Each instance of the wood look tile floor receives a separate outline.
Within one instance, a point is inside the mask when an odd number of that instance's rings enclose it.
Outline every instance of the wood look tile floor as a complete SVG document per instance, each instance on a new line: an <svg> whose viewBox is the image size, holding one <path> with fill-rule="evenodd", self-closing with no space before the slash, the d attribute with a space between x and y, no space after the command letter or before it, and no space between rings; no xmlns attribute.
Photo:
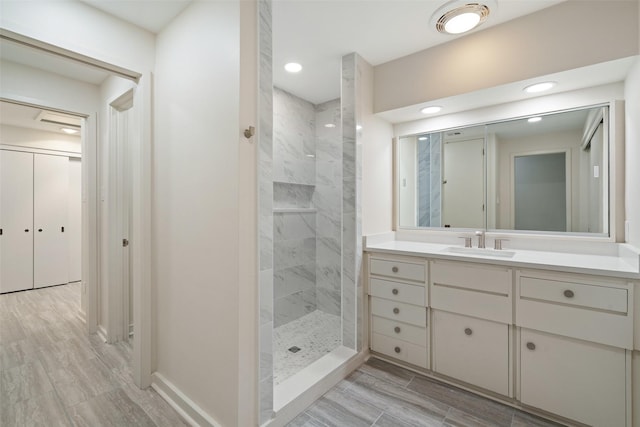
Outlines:
<svg viewBox="0 0 640 427"><path fill-rule="evenodd" d="M65 285L0 295L0 426L12 427L16 426L168 426L187 426L178 414L152 389L141 390L133 384L130 365L131 347L127 344L107 345L97 335L87 336L83 322L78 316L80 305L80 283Z"/></svg>
<svg viewBox="0 0 640 427"><path fill-rule="evenodd" d="M372 357L370 360L318 400L288 425L288 427L374 427L409 427L454 426L477 427L499 426L510 427L548 427L560 425L446 384L431 379Z"/></svg>

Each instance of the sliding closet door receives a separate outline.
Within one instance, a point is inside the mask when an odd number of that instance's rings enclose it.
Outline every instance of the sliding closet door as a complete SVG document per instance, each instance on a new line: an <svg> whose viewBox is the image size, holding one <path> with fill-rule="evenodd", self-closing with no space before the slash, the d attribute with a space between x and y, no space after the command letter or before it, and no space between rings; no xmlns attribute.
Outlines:
<svg viewBox="0 0 640 427"><path fill-rule="evenodd" d="M0 150L0 227L2 231L0 238L0 293L9 292L33 288L33 154L28 153Z"/></svg>
<svg viewBox="0 0 640 427"><path fill-rule="evenodd" d="M61 156L34 154L34 283L35 288L68 283L68 248L65 230L67 220L69 176L68 167L68 158Z"/></svg>

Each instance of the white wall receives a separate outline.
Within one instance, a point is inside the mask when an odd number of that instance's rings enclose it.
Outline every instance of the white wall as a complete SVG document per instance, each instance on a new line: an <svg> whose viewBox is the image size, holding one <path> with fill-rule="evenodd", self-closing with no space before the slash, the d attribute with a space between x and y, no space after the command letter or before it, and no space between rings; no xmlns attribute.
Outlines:
<svg viewBox="0 0 640 427"><path fill-rule="evenodd" d="M393 128L391 124L373 115L373 106L374 74L373 67L362 67L361 79L363 91L360 99L362 116L362 200L362 235L381 233L391 231L392 227L393 208L393 155Z"/></svg>
<svg viewBox="0 0 640 427"><path fill-rule="evenodd" d="M179 389L219 424L227 426L237 425L239 364L238 273L240 267L238 254L239 216L238 204L239 140L239 43L240 5L236 2L194 2L157 36L155 77L155 139L153 156L152 253L152 280L155 285L157 357L157 372Z"/></svg>
<svg viewBox="0 0 640 427"><path fill-rule="evenodd" d="M626 101L625 108L625 149L626 171L625 184L626 218L629 224L629 234L627 241L635 246L640 248L640 57L629 73L625 83L625 97Z"/></svg>

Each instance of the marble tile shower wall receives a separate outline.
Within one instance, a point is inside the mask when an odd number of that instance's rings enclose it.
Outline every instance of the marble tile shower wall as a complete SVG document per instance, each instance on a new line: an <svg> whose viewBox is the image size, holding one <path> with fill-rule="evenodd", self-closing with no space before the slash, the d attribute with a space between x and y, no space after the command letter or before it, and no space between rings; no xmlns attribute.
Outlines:
<svg viewBox="0 0 640 427"><path fill-rule="evenodd" d="M418 140L417 144L418 160L418 225L424 227L439 227L441 223L441 175L440 171L441 157L441 134L432 134L427 136L427 140Z"/></svg>
<svg viewBox="0 0 640 427"><path fill-rule="evenodd" d="M316 106L316 186L313 198L313 203L317 210L316 235L316 287L317 309L327 313L341 316L341 242L342 180L341 108L340 98Z"/></svg>
<svg viewBox="0 0 640 427"><path fill-rule="evenodd" d="M315 109L313 104L275 87L273 91L274 143L273 147L274 231L274 328L286 324L316 310L316 214L311 204L316 181L315 172Z"/></svg>
<svg viewBox="0 0 640 427"><path fill-rule="evenodd" d="M341 301L340 267L341 263L342 154L340 124L340 100L334 100L316 106L278 88L274 88L274 146L273 151L274 183L274 327L284 325L318 309L331 314L340 315Z"/></svg>

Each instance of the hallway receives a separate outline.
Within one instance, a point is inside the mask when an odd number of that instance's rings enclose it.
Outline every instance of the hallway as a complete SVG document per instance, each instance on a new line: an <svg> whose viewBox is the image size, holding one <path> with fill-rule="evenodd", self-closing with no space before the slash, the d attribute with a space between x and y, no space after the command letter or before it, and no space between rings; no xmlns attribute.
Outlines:
<svg viewBox="0 0 640 427"><path fill-rule="evenodd" d="M132 348L126 344L107 345L96 335L87 336L83 322L78 316L80 305L80 282L65 285L0 295L0 426L175 426L186 425L175 411L152 389L140 390L133 384L129 359Z"/></svg>

